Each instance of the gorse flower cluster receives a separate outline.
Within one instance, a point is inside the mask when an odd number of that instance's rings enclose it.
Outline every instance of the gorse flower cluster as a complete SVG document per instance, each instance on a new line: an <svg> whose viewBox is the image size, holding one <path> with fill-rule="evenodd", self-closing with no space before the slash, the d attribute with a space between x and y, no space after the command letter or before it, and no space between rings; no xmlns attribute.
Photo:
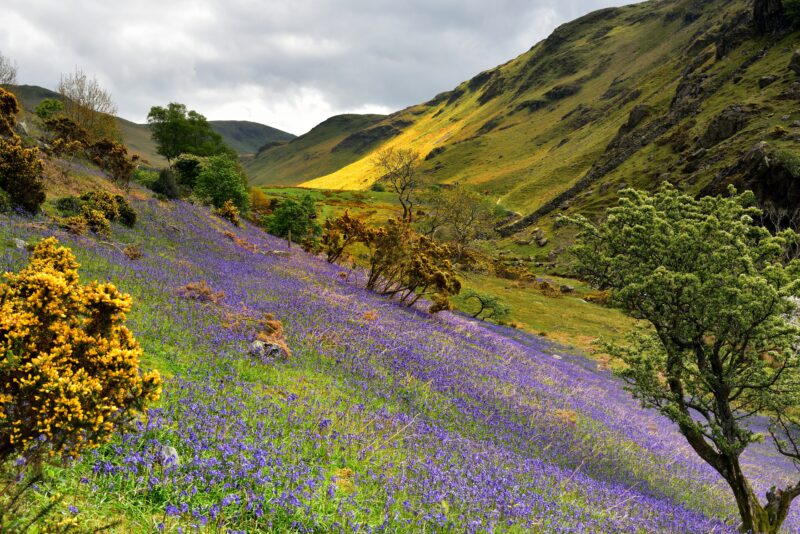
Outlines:
<svg viewBox="0 0 800 534"><path fill-rule="evenodd" d="M40 158L38 149L22 147L20 138L14 134L13 129L16 123L16 115L19 111L19 105L14 95L0 87L0 188L8 194L12 203L20 206L29 212L36 212L45 199L44 187L41 177L44 169L44 165Z"/></svg>
<svg viewBox="0 0 800 534"><path fill-rule="evenodd" d="M234 203L230 200L226 200L221 207L217 208L214 212L219 217L229 221L235 226L240 227L241 225L240 211Z"/></svg>
<svg viewBox="0 0 800 534"><path fill-rule="evenodd" d="M123 195L113 195L104 191L95 191L84 194L80 197L65 197L58 200L57 205L61 212L72 215L62 221L62 226L69 231L80 236L87 228L98 235L107 236L111 234L111 221L118 221L131 228L135 225L137 215Z"/></svg>
<svg viewBox="0 0 800 534"><path fill-rule="evenodd" d="M460 293L461 285L449 259L452 255L450 248L414 231L407 222L389 219L385 227L372 228L346 213L339 218L326 222L322 239L323 248L330 264L343 257L349 246L359 244L367 250L368 273L365 288L387 296L395 297L410 307L421 298L428 297L434 302L429 311L434 313L452 308L447 297Z"/></svg>
<svg viewBox="0 0 800 534"><path fill-rule="evenodd" d="M116 427L122 425L144 407L145 402L157 399L160 393L160 378L157 372L139 373L141 348L123 323L131 306L131 297L117 290L112 284L94 282L81 286L73 254L51 237L40 242L33 251L29 264L18 273L5 273L5 284L0 285L0 350L4 356L0 368L0 461L14 454L23 454L40 439L45 441L51 454L77 456L84 450L105 442Z"/></svg>

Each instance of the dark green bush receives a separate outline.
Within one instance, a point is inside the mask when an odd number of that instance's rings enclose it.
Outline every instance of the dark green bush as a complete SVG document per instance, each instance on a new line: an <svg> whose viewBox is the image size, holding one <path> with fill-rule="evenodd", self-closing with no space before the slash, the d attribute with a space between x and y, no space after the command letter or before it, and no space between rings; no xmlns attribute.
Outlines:
<svg viewBox="0 0 800 534"><path fill-rule="evenodd" d="M75 196L69 196L67 197L61 197L55 201L55 206L58 211L66 215L77 214L81 211L82 201L81 199Z"/></svg>
<svg viewBox="0 0 800 534"><path fill-rule="evenodd" d="M150 187L151 190L164 197L172 200L180 198L181 194L178 184L175 178L175 174L169 169L164 169L159 172L158 178Z"/></svg>
<svg viewBox="0 0 800 534"><path fill-rule="evenodd" d="M137 215L133 208L131 207L126 198L121 195L115 195L114 200L116 204L119 215L119 220L124 226L133 227L135 224L137 219Z"/></svg>

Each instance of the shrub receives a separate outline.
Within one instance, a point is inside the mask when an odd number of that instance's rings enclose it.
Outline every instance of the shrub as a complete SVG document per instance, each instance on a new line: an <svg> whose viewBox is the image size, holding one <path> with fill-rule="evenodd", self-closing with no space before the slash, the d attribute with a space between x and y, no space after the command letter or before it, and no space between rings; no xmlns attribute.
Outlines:
<svg viewBox="0 0 800 534"><path fill-rule="evenodd" d="M39 157L39 152L37 148L24 148L19 142L18 137L10 140L0 139L0 189L4 190L10 197L13 203L32 213L37 212L45 200L44 184L41 179L44 168L44 164Z"/></svg>
<svg viewBox="0 0 800 534"><path fill-rule="evenodd" d="M125 197L121 195L115 195L114 200L119 215L118 220L124 225L131 228L135 225L137 219L137 215L134 209L130 205Z"/></svg>
<svg viewBox="0 0 800 534"><path fill-rule="evenodd" d="M88 226L87 219L84 217L79 215L75 215L63 219L60 226L73 235L84 235L88 230Z"/></svg>
<svg viewBox="0 0 800 534"><path fill-rule="evenodd" d="M370 189L374 192L384 192L386 191L386 187L381 181L373 183Z"/></svg>
<svg viewBox="0 0 800 534"><path fill-rule="evenodd" d="M3 303L0 327L0 344L3 364L0 368L0 459L4 460L13 455L24 454L43 437L51 454L74 456L107 440L113 431L143 409L146 402L157 399L160 391L160 378L157 372L141 373L139 367L142 350L124 323L131 306L131 298L108 283L80 284L74 255L54 238L47 238L35 247L27 267L16 274L8 273L0 289L0 299Z"/></svg>
<svg viewBox="0 0 800 534"><path fill-rule="evenodd" d="M111 234L111 228L110 223L102 211L83 205L81 216L84 220L88 229L94 233L104 237L109 237Z"/></svg>
<svg viewBox="0 0 800 534"><path fill-rule="evenodd" d="M181 154L172 165L172 167L176 175L176 179L179 185L184 186L190 190L194 188L197 178L202 170L207 160L206 158L197 156L190 154Z"/></svg>
<svg viewBox="0 0 800 534"><path fill-rule="evenodd" d="M80 198L73 196L68 196L66 197L61 197L55 201L55 206L61 213L66 214L77 214L81 211L82 201Z"/></svg>
<svg viewBox="0 0 800 534"><path fill-rule="evenodd" d="M242 223L241 224L240 213L237 207L232 201L228 200L219 208L214 211L215 215L216 215L232 223L234 226L241 227Z"/></svg>
<svg viewBox="0 0 800 534"><path fill-rule="evenodd" d="M127 258L133 261L143 258L143 253L139 247L135 245L127 245L123 250L123 252Z"/></svg>
<svg viewBox="0 0 800 534"><path fill-rule="evenodd" d="M10 211L13 207L13 201L11 197L8 193L1 189L0 190L0 213L6 213Z"/></svg>
<svg viewBox="0 0 800 534"><path fill-rule="evenodd" d="M269 198L258 188L250 188L250 204L251 218L256 222L271 214L273 209L273 205Z"/></svg>
<svg viewBox="0 0 800 534"><path fill-rule="evenodd" d="M465 292L463 296L464 302L475 300L476 305L480 307L471 315L475 318L479 318L483 320L488 319L492 319L499 322L507 319L511 312L511 308L495 296L481 293L470 289Z"/></svg>
<svg viewBox="0 0 800 534"><path fill-rule="evenodd" d="M325 252L328 263L333 263L337 261L341 258L347 247L358 240L367 233L367 228L364 222L360 219L350 216L349 211L347 209L343 215L335 219L327 219L323 226L324 230L321 238L323 252Z"/></svg>
<svg viewBox="0 0 800 534"><path fill-rule="evenodd" d="M173 200L180 198L181 194L180 189L176 180L173 171L169 169L162 169L158 174L158 178L149 186L152 191L168 199Z"/></svg>
<svg viewBox="0 0 800 534"><path fill-rule="evenodd" d="M16 123L16 116L20 110L19 104L15 96L10 92L0 87L0 136L14 136L13 128Z"/></svg>
<svg viewBox="0 0 800 534"><path fill-rule="evenodd" d="M90 159L111 177L116 182L120 184L124 187L128 186L138 165L139 158L137 155L129 156L127 148L120 143L108 138L104 138L89 145L86 152Z"/></svg>

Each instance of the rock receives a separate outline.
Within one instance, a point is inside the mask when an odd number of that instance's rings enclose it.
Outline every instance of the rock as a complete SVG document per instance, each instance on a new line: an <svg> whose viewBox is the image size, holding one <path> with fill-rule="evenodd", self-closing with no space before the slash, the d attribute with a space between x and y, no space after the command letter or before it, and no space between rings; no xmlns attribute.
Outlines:
<svg viewBox="0 0 800 534"><path fill-rule="evenodd" d="M794 51L791 60L789 64L789 69L793 71L800 77L800 49Z"/></svg>
<svg viewBox="0 0 800 534"><path fill-rule="evenodd" d="M156 456L156 462L161 465L166 467L171 466L178 466L181 464L179 455L177 451L174 447L166 445L159 445Z"/></svg>
<svg viewBox="0 0 800 534"><path fill-rule="evenodd" d="M17 238L12 238L12 242L15 248L19 250L27 250L27 242L21 239Z"/></svg>
<svg viewBox="0 0 800 534"><path fill-rule="evenodd" d="M537 240L537 244L539 247L543 247L547 245L549 241L547 238L543 237Z"/></svg>
<svg viewBox="0 0 800 534"><path fill-rule="evenodd" d="M705 148L710 148L727 139L731 138L747 126L751 118L755 111L755 109L749 106L739 105L731 105L711 120L704 135L700 139L701 146Z"/></svg>
<svg viewBox="0 0 800 534"><path fill-rule="evenodd" d="M794 82L787 88L781 93L780 98L788 100L800 100L800 82Z"/></svg>
<svg viewBox="0 0 800 534"><path fill-rule="evenodd" d="M794 128L800 128L800 120L799 120L791 123L790 126Z"/></svg>
<svg viewBox="0 0 800 534"><path fill-rule="evenodd" d="M561 285L559 289L560 289L561 293L568 294L575 292L575 288L569 285L563 284L565 285Z"/></svg>
<svg viewBox="0 0 800 534"><path fill-rule="evenodd" d="M251 343L248 352L250 356L263 362L267 362L277 360L285 360L289 358L284 348L274 343L265 342L260 340L256 340Z"/></svg>
<svg viewBox="0 0 800 534"><path fill-rule="evenodd" d="M285 250L272 250L270 251L264 252L265 255L269 255L283 257L289 257L292 255L291 251Z"/></svg>
<svg viewBox="0 0 800 534"><path fill-rule="evenodd" d="M652 111L652 107L645 104L639 104L634 107L630 113L627 123L622 126L619 131L619 134L624 134L629 132L636 128L645 118L649 116Z"/></svg>
<svg viewBox="0 0 800 534"><path fill-rule="evenodd" d="M779 77L775 75L772 75L768 76L764 76L759 79L758 84L761 89L765 88L774 83L778 78Z"/></svg>

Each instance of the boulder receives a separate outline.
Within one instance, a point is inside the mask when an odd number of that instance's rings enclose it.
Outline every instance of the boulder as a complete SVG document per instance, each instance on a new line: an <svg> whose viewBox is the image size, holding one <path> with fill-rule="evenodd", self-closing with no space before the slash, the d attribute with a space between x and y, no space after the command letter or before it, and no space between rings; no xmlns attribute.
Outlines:
<svg viewBox="0 0 800 534"><path fill-rule="evenodd" d="M731 138L746 127L755 111L752 107L740 105L731 105L711 120L706 131L700 140L700 145L705 148L710 148L727 139Z"/></svg>
<svg viewBox="0 0 800 534"><path fill-rule="evenodd" d="M256 340L251 343L248 352L250 356L263 362L268 362L278 360L284 360L288 359L288 355L285 349L276 343L272 343L259 340Z"/></svg>
<svg viewBox="0 0 800 534"><path fill-rule="evenodd" d="M763 89L774 83L778 78L778 76L774 75L770 75L768 76L764 76L760 78L758 82L759 88Z"/></svg>
<svg viewBox="0 0 800 534"><path fill-rule="evenodd" d="M561 285L559 289L560 289L561 293L568 294L575 292L575 288L569 285L564 284L562 285Z"/></svg>
<svg viewBox="0 0 800 534"><path fill-rule="evenodd" d="M547 238L543 237L537 240L537 244L539 247L543 247L547 245L549 241Z"/></svg>
<svg viewBox="0 0 800 534"><path fill-rule="evenodd" d="M27 249L27 245L26 241L23 240L18 238L14 238L13 237L12 242L15 248L19 250L25 250Z"/></svg>
<svg viewBox="0 0 800 534"><path fill-rule="evenodd" d="M177 451L174 447L166 445L159 445L156 456L156 462L161 465L167 467L174 466L178 466L181 464L179 455Z"/></svg>
<svg viewBox="0 0 800 534"><path fill-rule="evenodd" d="M793 71L800 77L800 49L796 49L793 54L789 64L789 69Z"/></svg>
<svg viewBox="0 0 800 534"><path fill-rule="evenodd" d="M780 98L787 100L800 100L800 82L794 82L781 93Z"/></svg>

